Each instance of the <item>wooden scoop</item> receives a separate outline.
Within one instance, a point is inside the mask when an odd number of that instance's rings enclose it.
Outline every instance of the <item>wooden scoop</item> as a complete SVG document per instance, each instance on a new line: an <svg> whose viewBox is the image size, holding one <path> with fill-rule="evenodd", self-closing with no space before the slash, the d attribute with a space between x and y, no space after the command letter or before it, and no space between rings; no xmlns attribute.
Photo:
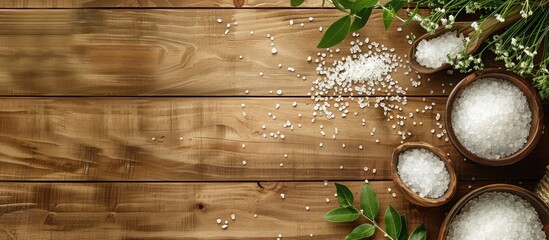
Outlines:
<svg viewBox="0 0 549 240"><path fill-rule="evenodd" d="M482 30L480 34L471 26L471 22L458 22L454 23L452 28L448 29L442 28L437 30L435 33L431 34L427 33L416 39L411 48L409 54L411 67L419 73L430 74L449 68L450 64L446 63L437 68L430 68L423 66L417 62L415 55L417 46L422 40L426 40L440 36L450 31L456 31L461 34L472 39L467 47L466 52L470 54L474 53L487 38L497 31L515 22L521 18L521 17L516 10L517 13L509 15L504 22L499 22L494 18L490 18L484 21L479 27ZM474 38L477 33L478 37Z"/></svg>

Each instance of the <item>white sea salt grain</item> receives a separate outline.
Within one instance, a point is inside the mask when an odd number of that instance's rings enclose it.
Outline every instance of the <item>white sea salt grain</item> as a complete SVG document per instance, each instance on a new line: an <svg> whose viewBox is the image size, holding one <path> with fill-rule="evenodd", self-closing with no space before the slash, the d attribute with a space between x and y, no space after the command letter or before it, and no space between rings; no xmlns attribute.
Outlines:
<svg viewBox="0 0 549 240"><path fill-rule="evenodd" d="M513 84L505 80L490 78L476 80L464 89L455 101L451 119L455 134L459 142L470 151L479 156L490 159L499 159L513 154L522 148L527 141L531 126L532 116L528 103L524 94L520 89Z"/></svg>
<svg viewBox="0 0 549 240"><path fill-rule="evenodd" d="M421 148L414 148L406 151L400 154L399 157L397 167L399 177L405 185L421 197L434 198L438 198L444 195L448 188L450 181L450 176L444 164L441 159L429 150Z"/></svg>
<svg viewBox="0 0 549 240"><path fill-rule="evenodd" d="M519 239L538 240L543 240L547 239L544 228L536 211L527 201L516 195L503 192L489 192L483 194L478 197L471 200L464 206L459 214L453 220L450 225L448 233L447 240L515 240Z"/></svg>
<svg viewBox="0 0 549 240"><path fill-rule="evenodd" d="M416 50L415 57L418 63L425 67L432 68L438 68L443 64L448 62L448 55L452 58L458 53L462 52L465 47L465 40L463 34L458 34L457 30L456 31L448 32L438 37L427 40L423 40L418 43Z"/></svg>

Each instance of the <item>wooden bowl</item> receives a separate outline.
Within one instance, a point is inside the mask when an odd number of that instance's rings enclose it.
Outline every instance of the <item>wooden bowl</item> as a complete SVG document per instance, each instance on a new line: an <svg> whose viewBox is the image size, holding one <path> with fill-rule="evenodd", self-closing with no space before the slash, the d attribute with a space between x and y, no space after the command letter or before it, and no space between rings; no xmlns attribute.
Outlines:
<svg viewBox="0 0 549 240"><path fill-rule="evenodd" d="M391 169L391 173L393 181L402 194L411 202L419 206L428 207L434 207L443 205L452 199L455 194L457 187L457 177L455 169L449 157L441 150L427 143L421 142L411 142L402 144L395 149L392 156ZM436 155L443 161L450 176L450 182L448 186L448 189L444 195L439 198L434 199L432 198L421 197L407 186L404 183L399 176L397 167L398 165L399 155L403 152L410 149L414 149L416 148L421 148L426 149L432 152Z"/></svg>
<svg viewBox="0 0 549 240"><path fill-rule="evenodd" d="M498 69L487 69L475 72L467 76L459 83L455 87L452 91L447 101L446 107L445 122L448 136L452 143L458 150L462 154L467 158L484 165L491 166L505 166L519 161L527 156L535 147L539 142L542 132L544 115L541 101L535 89L523 78L510 72ZM532 118L531 127L527 141L523 148L511 155L497 160L489 159L476 155L464 147L458 140L454 132L451 119L454 104L456 99L467 86L476 80L482 78L495 78L509 81L519 88L525 95L532 114Z"/></svg>
<svg viewBox="0 0 549 240"><path fill-rule="evenodd" d="M525 189L513 185L505 184L492 184L477 189L472 191L462 198L457 202L446 216L443 222L439 232L438 240L446 240L449 229L450 224L456 215L457 216L461 210L467 202L479 196L484 193L497 191L498 192L505 192L513 194L523 198L533 206L537 212L540 219L543 225L546 236L549 236L549 208L536 196L531 192Z"/></svg>

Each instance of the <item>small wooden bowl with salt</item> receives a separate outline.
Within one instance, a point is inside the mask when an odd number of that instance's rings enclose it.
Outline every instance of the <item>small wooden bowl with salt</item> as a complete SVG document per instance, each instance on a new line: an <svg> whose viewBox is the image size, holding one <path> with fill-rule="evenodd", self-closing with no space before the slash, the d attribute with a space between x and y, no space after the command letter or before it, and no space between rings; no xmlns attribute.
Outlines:
<svg viewBox="0 0 549 240"><path fill-rule="evenodd" d="M395 149L392 156L391 169L391 173L393 181L398 190L411 202L419 206L426 207L435 207L440 206L450 201L456 193L457 185L457 174L450 158L440 149L430 144L423 142L411 142L402 144ZM442 196L438 198L421 197L404 183L399 175L397 165L398 167L399 158L400 154L410 149L425 149L433 153L443 162L450 177L450 181L448 185L448 188Z"/></svg>
<svg viewBox="0 0 549 240"><path fill-rule="evenodd" d="M489 192L500 192L509 193L520 197L528 202L536 211L541 221L546 236L549 236L549 208L533 193L523 188L508 184L492 184L473 190L459 200L452 208L446 216L440 228L438 239L441 240L447 240L450 225L456 216L460 213L463 208L470 200L474 199L483 194Z"/></svg>
<svg viewBox="0 0 549 240"><path fill-rule="evenodd" d="M469 75L457 84L450 94L446 104L445 123L449 139L459 152L467 158L484 165L491 166L505 166L519 161L531 153L540 140L542 134L544 117L542 104L536 90L523 78L517 75L507 71L499 69L487 69L475 72ZM454 108L454 104L462 91L468 86L476 80L486 78L494 78L509 81L521 90L525 96L531 112L531 125L529 134L523 147L513 154L499 159L490 159L479 156L472 152L460 143L456 135L452 122L452 116Z"/></svg>

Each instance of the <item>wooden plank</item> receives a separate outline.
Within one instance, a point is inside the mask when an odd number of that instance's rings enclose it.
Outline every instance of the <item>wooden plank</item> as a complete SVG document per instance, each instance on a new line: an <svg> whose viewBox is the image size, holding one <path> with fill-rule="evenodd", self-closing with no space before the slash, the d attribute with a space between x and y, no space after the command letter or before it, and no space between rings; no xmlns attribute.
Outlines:
<svg viewBox="0 0 549 240"><path fill-rule="evenodd" d="M0 178L6 180L71 180L206 181L275 180L390 179L390 155L402 140L397 131L405 129L413 133L407 141L424 141L439 147L450 154L455 163L460 179L540 179L548 163L549 149L541 147L549 144L548 134L544 134L538 148L525 160L511 166L499 168L482 167L469 161L464 162L462 157L451 144L431 133L431 129L436 128L437 135L443 130L436 127L436 114L441 113L440 123L444 118L445 98L410 98L400 114L406 116L410 113L415 113L404 126L396 126L396 120L388 121L380 109L370 108L359 109L354 103L349 106L349 117L329 120L320 117L312 124L311 119L314 102L307 98L101 98L5 98L0 100ZM416 113L416 109L424 109L426 105L431 106L434 101L433 110ZM270 137L270 132L286 135L284 139ZM288 120L293 124L294 130L282 127ZM268 116L269 111L276 116L276 120ZM361 125L361 118L366 119L365 127ZM338 127L336 139L331 138ZM368 172L361 170L366 166L370 168ZM375 135L371 135L372 128L376 128ZM396 110L389 115L397 116ZM295 100L298 106L291 107ZM326 135L322 136L320 131L325 131ZM377 173L371 173L375 167Z"/></svg>
<svg viewBox="0 0 549 240"><path fill-rule="evenodd" d="M232 8L238 7L251 8L290 8L290 0L271 0L267 1L261 0L202 0L198 1L186 0L4 0L0 2L0 8L129 8L139 8L143 7L150 8ZM318 8L322 6L322 0L306 0L301 7L313 7ZM326 6L328 7L332 5L326 0Z"/></svg>
<svg viewBox="0 0 549 240"><path fill-rule="evenodd" d="M335 189L331 183L326 187L322 182L212 183L9 183L5 182L0 185L1 204L0 233L3 239L23 239L46 240L77 239L88 240L97 239L275 239L280 234L286 239L310 239L310 234L314 235L314 239L342 239L357 223L342 224L325 222L321 217L331 209L337 207L337 199L334 195ZM462 196L468 192L468 183L461 183L457 194L453 201L445 206L436 208L420 208L409 203L390 181L375 181L370 183L380 200L381 216L387 206L391 205L406 215L411 229L423 222L427 227L430 240L435 238L446 211ZM359 192L363 183L359 182L343 182L349 185L355 194ZM218 218L229 221L229 226L225 231L215 222ZM489 182L474 182L473 189L487 184ZM373 239L384 239L379 230ZM395 198L387 191L388 187L397 194ZM526 182L526 186L531 189L534 182ZM236 214L236 220L232 221L230 217L232 213ZM281 193L285 193L285 200L280 197ZM324 200L330 198L329 204Z"/></svg>
<svg viewBox="0 0 549 240"><path fill-rule="evenodd" d="M215 10L210 9L148 10L72 10L0 10L0 73L0 95L7 96L65 95L80 96L139 96L143 95L186 96L244 96L249 89L249 96L273 96L272 90L283 89L285 96L306 96L316 75L316 64L306 62L307 56L315 56L318 51L315 46L323 34L317 30L320 25L326 27L340 15L337 11L312 9L294 10ZM422 78L424 84L413 88L410 78L414 76L404 74L404 69L392 74L402 87L409 88L408 96L444 96L450 94L450 83L455 83L463 77L458 75L449 76L445 73L430 76L431 82L426 82L427 76ZM386 32L382 27L382 11L374 11L370 21L363 31L361 38L367 37L384 44L402 56L410 50L405 37L408 31L397 32L398 23ZM234 18L240 23L227 35L223 34L227 26L216 22L217 17L227 20ZM270 40L266 36L271 33L278 50L276 55L271 54ZM414 25L409 29L417 34L422 32L420 26ZM344 50L339 54L348 54L348 44L338 46ZM296 78L296 74L309 77L306 81ZM295 67L296 73L287 71L288 66ZM288 19L296 19L294 26L288 24ZM308 16L313 16L315 20L308 23ZM298 26L303 20L305 27ZM263 72L264 76L260 77L258 72ZM277 67L280 62L284 68ZM245 59L239 60L241 54Z"/></svg>

